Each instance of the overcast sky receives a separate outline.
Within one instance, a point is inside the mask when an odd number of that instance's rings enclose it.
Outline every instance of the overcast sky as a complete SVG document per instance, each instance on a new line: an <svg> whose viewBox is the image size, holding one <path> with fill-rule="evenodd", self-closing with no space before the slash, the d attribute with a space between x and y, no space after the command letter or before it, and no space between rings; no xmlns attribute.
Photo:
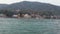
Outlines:
<svg viewBox="0 0 60 34"><path fill-rule="evenodd" d="M0 0L0 4L9 4L18 2L25 1L30 1L35 2L33 1L38 2L49 3L51 4L58 5L60 6L60 0Z"/></svg>

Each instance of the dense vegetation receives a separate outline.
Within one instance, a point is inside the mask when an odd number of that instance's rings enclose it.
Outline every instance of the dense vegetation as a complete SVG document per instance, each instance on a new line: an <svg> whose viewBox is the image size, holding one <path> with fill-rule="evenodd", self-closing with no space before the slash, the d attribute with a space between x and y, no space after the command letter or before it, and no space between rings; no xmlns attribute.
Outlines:
<svg viewBox="0 0 60 34"><path fill-rule="evenodd" d="M35 14L37 14L41 16L45 15L46 16L53 16L54 14L52 12L48 11L39 11L27 10L21 10L17 12L18 11L8 10L0 10L0 14L4 14L9 17L12 17L12 15L17 14L29 14L30 15L34 13Z"/></svg>

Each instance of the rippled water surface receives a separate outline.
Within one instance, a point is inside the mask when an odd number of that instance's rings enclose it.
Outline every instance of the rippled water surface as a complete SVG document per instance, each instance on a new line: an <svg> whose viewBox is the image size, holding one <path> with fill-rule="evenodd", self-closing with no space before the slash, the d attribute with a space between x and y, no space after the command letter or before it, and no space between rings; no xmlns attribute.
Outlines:
<svg viewBox="0 0 60 34"><path fill-rule="evenodd" d="M24 18L19 19L11 18L0 18L0 34L60 34L60 19L22 19Z"/></svg>

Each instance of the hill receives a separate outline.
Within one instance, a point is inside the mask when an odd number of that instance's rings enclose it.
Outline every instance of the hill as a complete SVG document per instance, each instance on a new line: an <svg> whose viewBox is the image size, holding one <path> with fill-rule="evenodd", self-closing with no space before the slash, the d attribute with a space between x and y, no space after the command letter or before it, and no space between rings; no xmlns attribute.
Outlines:
<svg viewBox="0 0 60 34"><path fill-rule="evenodd" d="M14 3L9 5L5 4L0 4L0 9L7 9L16 10L14 9L18 10L17 9L23 10L27 10L40 11L49 11L55 13L56 15L60 15L60 6L56 6L51 4L46 3L34 2L24 1L22 2Z"/></svg>
<svg viewBox="0 0 60 34"><path fill-rule="evenodd" d="M8 8L13 9L27 9L38 10L38 11L42 10L46 11L44 10L50 11L54 11L58 10L56 11L60 10L60 6L56 6L51 4L46 3L34 2L23 1L23 2L14 3L8 6L7 8L10 9Z"/></svg>

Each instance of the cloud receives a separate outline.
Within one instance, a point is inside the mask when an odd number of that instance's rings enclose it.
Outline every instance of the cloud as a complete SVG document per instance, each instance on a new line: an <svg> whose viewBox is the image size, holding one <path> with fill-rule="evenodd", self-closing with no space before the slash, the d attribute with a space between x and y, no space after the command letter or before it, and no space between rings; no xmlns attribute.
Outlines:
<svg viewBox="0 0 60 34"><path fill-rule="evenodd" d="M5 4L9 4L17 2L20 2L24 0L0 0L0 3Z"/></svg>

